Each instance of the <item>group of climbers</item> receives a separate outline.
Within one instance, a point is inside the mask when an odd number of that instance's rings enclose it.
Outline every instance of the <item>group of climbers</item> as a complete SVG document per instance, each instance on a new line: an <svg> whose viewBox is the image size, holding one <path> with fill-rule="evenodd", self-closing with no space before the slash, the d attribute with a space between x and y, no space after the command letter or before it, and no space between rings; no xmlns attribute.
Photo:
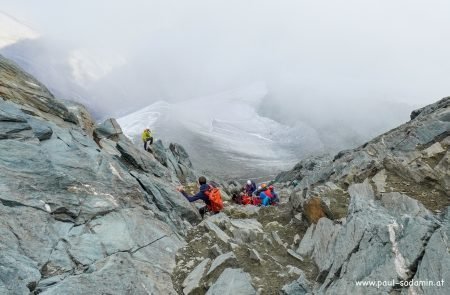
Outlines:
<svg viewBox="0 0 450 295"><path fill-rule="evenodd" d="M194 202L201 199L206 205L200 208L199 207L199 212L202 218L203 218L206 212L210 212L213 214L219 213L223 208L223 202L221 197L220 190L215 183L207 183L206 177L202 176L198 178L199 190L197 194L190 196L181 185L177 190L190 202ZM273 185L268 186L264 183L257 188L255 183L253 181L249 180L238 195L234 194L232 200L241 205L246 205L250 204L258 206L260 205L264 206L275 205L279 203L279 199L278 195L275 191Z"/></svg>
<svg viewBox="0 0 450 295"><path fill-rule="evenodd" d="M201 199L206 205L198 209L202 219L207 211L214 214L219 213L223 208L223 203L218 186L213 183L208 184L205 176L200 176L197 183L200 185L199 192L192 196L188 195L182 186L177 188L189 202L194 202ZM279 199L272 185L268 186L264 183L259 187L257 188L255 183L249 179L239 194L233 195L233 199L236 203L244 205L251 204L258 206L260 205L265 206L278 203ZM144 150L152 152L149 146L153 144L153 137L150 128L146 128L143 132L141 137L144 144Z"/></svg>
<svg viewBox="0 0 450 295"><path fill-rule="evenodd" d="M267 184L263 183L257 188L255 183L249 179L245 186L238 192L234 193L232 198L235 203L243 205L249 205L249 204L257 206L263 205L262 206L276 205L279 201L278 195L275 191L273 185L267 186Z"/></svg>

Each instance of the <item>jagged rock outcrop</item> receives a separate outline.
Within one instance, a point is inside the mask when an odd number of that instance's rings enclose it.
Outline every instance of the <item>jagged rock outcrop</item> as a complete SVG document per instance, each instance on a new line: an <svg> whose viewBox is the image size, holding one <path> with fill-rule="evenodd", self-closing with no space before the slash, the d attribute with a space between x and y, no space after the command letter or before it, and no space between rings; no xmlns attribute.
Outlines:
<svg viewBox="0 0 450 295"><path fill-rule="evenodd" d="M77 104L56 99L44 86L10 62L0 56L0 234L0 294L176 294L171 283L171 272L175 265L175 252L186 243L183 238L192 223L201 220L197 211L174 188L194 174L187 155L178 147L175 154L158 144L160 157L140 151L124 136L115 120L108 120L102 124L96 125L85 108ZM184 165L183 175L160 160L163 156Z"/></svg>
<svg viewBox="0 0 450 295"><path fill-rule="evenodd" d="M296 250L303 258L312 258L318 269L317 277L300 278L301 283L294 282L284 287L283 294L300 294L306 290L305 286L313 286L311 292L317 294L390 294L395 291L404 294L444 294L450 291L447 285L431 287L405 286L404 282L423 280L435 281L448 279L449 273L443 269L450 269L450 257L448 245L448 212L450 203L449 168L450 122L450 98L445 98L436 103L413 112L409 122L380 136L356 149L340 152L335 157L323 156L302 161L290 171L281 174L277 177L278 185L283 187L296 211L300 211L310 225ZM358 281L373 281L392 282L378 287L356 286Z"/></svg>

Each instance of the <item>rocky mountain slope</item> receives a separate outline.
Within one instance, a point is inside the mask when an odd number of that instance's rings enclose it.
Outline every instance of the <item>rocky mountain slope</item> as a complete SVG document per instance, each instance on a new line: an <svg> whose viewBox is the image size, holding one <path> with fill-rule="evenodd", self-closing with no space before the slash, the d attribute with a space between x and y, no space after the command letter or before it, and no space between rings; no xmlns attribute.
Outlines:
<svg viewBox="0 0 450 295"><path fill-rule="evenodd" d="M280 174L274 185L280 192L282 205L264 208L248 206L229 205L223 213L209 218L190 232L185 246L180 249L173 278L176 290L185 294L429 294L448 294L450 290L448 283L450 279L450 209L450 171L449 167L450 125L450 98L445 98L435 104L413 112L410 122L380 136L356 149L341 152L333 157L327 156L312 158L302 161L291 170ZM430 281L441 286L408 286L406 282ZM380 281L380 286L357 286L358 281Z"/></svg>
<svg viewBox="0 0 450 295"><path fill-rule="evenodd" d="M0 56L0 233L0 294L176 294L170 282L171 271L175 266L175 252L185 243L183 237L191 226L189 222L197 222L200 218L197 212L174 188L181 183L194 181L195 177L189 160L182 147L175 144L166 149L160 142L154 143L154 154L141 152L125 137L115 120L111 119L99 125L94 124L88 112L80 105L56 99L43 85L9 61Z"/></svg>
<svg viewBox="0 0 450 295"><path fill-rule="evenodd" d="M291 170L280 174L273 183L281 196L280 206L262 207L232 205L227 202L223 212L201 221L196 209L175 191L175 185L194 183L196 174L184 148L174 143L167 148L158 140L153 146L153 153L143 153L134 146L113 118L96 125L82 105L55 98L41 83L9 61L0 56L0 294L449 294L450 286L401 286L400 281L450 281L450 255L448 238L450 234L450 171L449 167L450 125L450 97L413 112L409 122L376 138L353 150L343 151L334 156L313 157L302 161ZM382 286L357 286L356 281L386 281ZM222 191L230 192L240 185L231 181Z"/></svg>

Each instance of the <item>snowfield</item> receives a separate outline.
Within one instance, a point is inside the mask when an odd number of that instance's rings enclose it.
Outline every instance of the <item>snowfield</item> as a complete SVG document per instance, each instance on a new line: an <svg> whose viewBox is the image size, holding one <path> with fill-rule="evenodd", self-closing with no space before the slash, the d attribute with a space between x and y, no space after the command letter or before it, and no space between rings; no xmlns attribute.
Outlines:
<svg viewBox="0 0 450 295"><path fill-rule="evenodd" d="M212 173L227 177L258 177L262 175L271 175L282 169L291 167L300 156L312 153L323 148L322 144L316 131L307 125L298 123L294 126L288 126L266 117L259 115L256 110L261 101L268 93L266 86L262 81L249 86L205 97L188 100L178 103L157 102L117 120L125 134L138 144L141 132L148 126L153 130L156 139L161 139L165 142L176 141L185 146L197 168L218 167Z"/></svg>

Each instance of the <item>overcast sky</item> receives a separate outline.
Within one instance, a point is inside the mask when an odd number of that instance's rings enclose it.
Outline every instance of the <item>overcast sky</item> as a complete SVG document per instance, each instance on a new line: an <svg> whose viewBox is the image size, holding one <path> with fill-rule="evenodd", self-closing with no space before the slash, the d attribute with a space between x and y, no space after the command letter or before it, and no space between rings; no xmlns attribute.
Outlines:
<svg viewBox="0 0 450 295"><path fill-rule="evenodd" d="M223 0L157 0L78 0L74 1L48 0L2 0L1 9L25 22L48 38L78 48L86 48L115 60L119 55L121 62L111 62L124 68L113 76L122 80L121 73L134 83L144 87L138 91L147 93L151 97L140 98L135 95L133 99L150 101L158 99L177 100L214 93L264 80L275 99L286 105L296 103L305 108L308 104L358 100L362 102L406 102L412 105L425 105L450 94L450 2L446 0L419 1L415 0L333 0L327 1L313 0Z"/></svg>

